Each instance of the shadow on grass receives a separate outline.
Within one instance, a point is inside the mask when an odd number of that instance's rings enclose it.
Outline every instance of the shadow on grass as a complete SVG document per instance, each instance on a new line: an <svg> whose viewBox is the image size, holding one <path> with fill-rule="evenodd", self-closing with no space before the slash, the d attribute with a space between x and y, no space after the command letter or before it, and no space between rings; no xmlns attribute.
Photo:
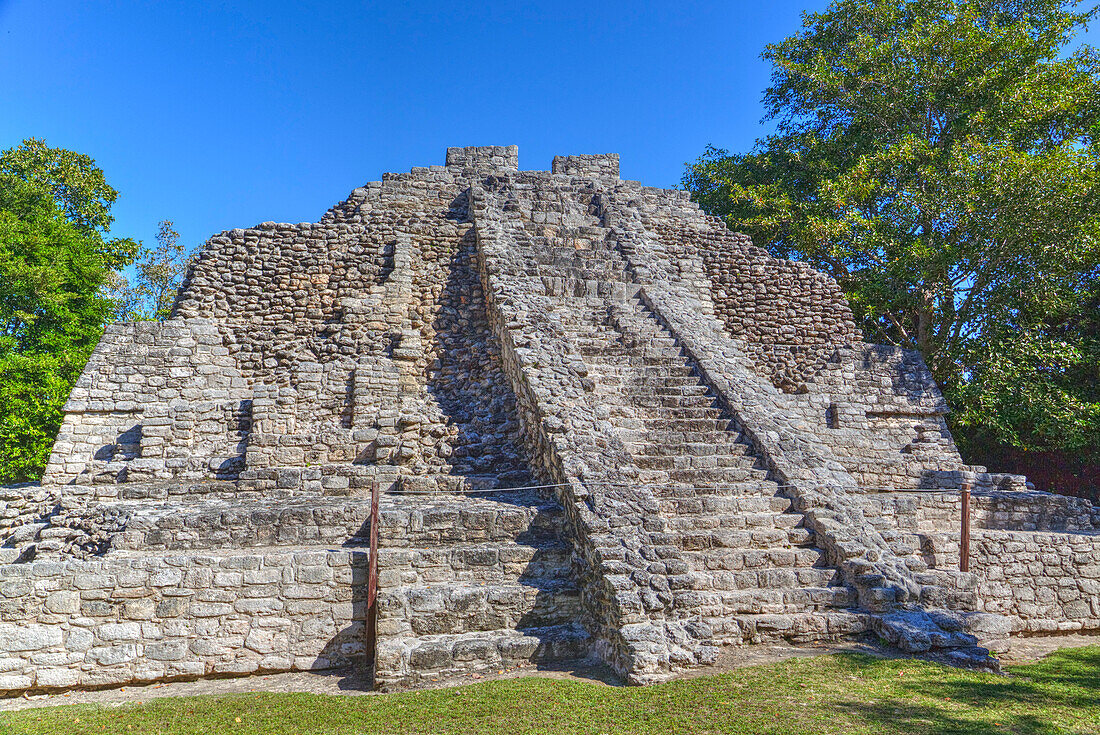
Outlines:
<svg viewBox="0 0 1100 735"><path fill-rule="evenodd" d="M996 732L1035 733L1100 732L1100 724L1088 729L1060 724L1057 712L1073 711L1077 716L1092 709L1100 723L1100 647L1060 650L1039 663L1010 667L1006 676L959 671L929 663L924 676L902 678L901 670L890 674L897 664L883 662L883 671L876 672L874 682L881 684L881 691L868 694L868 701L840 700L832 706L849 716L894 732L923 732L951 734ZM848 659L852 672L862 669L865 673L869 662L856 655Z"/></svg>
<svg viewBox="0 0 1100 735"><path fill-rule="evenodd" d="M939 707L928 705L916 705L902 698L897 698L871 704L855 703L840 703L836 708L852 720L861 720L869 725L876 725L885 732L908 733L935 733L939 735L973 735L980 733L1002 732L1007 733L1027 733L1037 735L1065 735L1066 730L1044 719L1041 714L1001 713L990 713L989 717L974 718L965 713L954 714Z"/></svg>
<svg viewBox="0 0 1100 735"><path fill-rule="evenodd" d="M1079 648L1065 649L1056 652L1039 662L1020 666L1009 667L1009 672L1015 675L1025 677L1038 684L1049 686L1076 687L1089 696L1090 701L1094 704L1100 700L1100 645Z"/></svg>

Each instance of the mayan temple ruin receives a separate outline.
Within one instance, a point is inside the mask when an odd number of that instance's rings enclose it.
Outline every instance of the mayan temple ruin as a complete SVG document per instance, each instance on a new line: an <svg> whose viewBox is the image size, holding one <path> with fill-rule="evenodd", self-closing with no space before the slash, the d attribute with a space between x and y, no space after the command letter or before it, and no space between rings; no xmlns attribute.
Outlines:
<svg viewBox="0 0 1100 735"><path fill-rule="evenodd" d="M631 684L655 682L719 659L723 647L779 641L817 642L873 633L902 649L980 666L1017 636L1100 631L1100 511L1085 500L1037 492L1022 478L964 464L945 424L946 404L918 352L864 343L837 283L804 264L776 259L701 211L685 193L620 180L618 155L556 156L549 171L521 171L516 146L448 148L445 164L419 168L359 187L314 223L264 223L215 235L204 246L167 321L110 325L64 408L64 421L41 484L0 490L0 691L118 685L181 678L372 666L376 686L392 689L521 666L602 662ZM969 572L960 571L960 487L972 487ZM377 534L377 602L368 606L371 532ZM378 486L379 511L372 528L371 493Z"/></svg>

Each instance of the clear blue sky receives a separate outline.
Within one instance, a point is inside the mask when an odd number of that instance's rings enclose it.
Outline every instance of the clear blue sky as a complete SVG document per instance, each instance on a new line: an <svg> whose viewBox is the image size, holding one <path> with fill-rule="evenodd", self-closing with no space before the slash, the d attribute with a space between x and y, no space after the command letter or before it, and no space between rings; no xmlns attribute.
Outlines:
<svg viewBox="0 0 1100 735"><path fill-rule="evenodd" d="M442 164L447 145L519 144L521 169L547 169L554 154L620 152L623 176L663 187L678 184L684 163L699 156L707 142L742 150L760 133L760 98L770 72L758 58L764 44L797 30L803 9L824 7L824 2L569 2L233 2L0 0L0 150L30 136L93 156L120 194L113 233L152 241L159 219L173 219L187 244L195 245L221 230L266 221L313 221L357 185L417 165Z"/></svg>
<svg viewBox="0 0 1100 735"><path fill-rule="evenodd" d="M237 2L0 0L0 150L31 136L93 156L120 194L113 234L152 241L159 219L173 219L187 244L194 246L220 230L266 221L313 221L355 186L416 165L442 164L447 145L519 144L522 169L546 169L555 154L620 152L623 177L661 186L677 185L685 162L697 158L708 143L745 151L761 133L761 98L770 70L758 57L764 45L797 31L802 11L824 8L824 0L771 0L767 2L564 2Z"/></svg>

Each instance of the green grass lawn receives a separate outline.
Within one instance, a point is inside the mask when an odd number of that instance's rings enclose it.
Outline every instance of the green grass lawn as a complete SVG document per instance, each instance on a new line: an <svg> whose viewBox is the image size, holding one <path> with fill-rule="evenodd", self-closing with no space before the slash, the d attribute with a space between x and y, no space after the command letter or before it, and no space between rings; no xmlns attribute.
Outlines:
<svg viewBox="0 0 1100 735"><path fill-rule="evenodd" d="M1100 646L1061 651L1038 663L1008 668L1009 676L971 673L920 661L877 659L855 653L792 660L643 688L610 687L581 681L534 678L492 681L454 688L363 697L298 694L250 694L159 699L142 704L61 706L0 714L0 732L5 735L106 733L336 735L370 733L542 733L797 733L1100 733Z"/></svg>

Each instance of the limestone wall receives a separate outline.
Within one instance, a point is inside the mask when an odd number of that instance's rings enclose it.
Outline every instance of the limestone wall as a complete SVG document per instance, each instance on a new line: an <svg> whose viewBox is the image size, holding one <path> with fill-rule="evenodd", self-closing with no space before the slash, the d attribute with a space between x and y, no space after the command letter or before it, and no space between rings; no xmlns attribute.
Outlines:
<svg viewBox="0 0 1100 735"><path fill-rule="evenodd" d="M0 690L81 686L86 687L212 675L329 668L363 660L363 627L367 554L348 550L289 551L272 553L149 555L100 561L43 562L0 567L0 671Z"/></svg>
<svg viewBox="0 0 1100 735"><path fill-rule="evenodd" d="M837 347L858 343L861 339L845 297L833 279L801 262L776 259L753 245L749 237L729 232L716 220L710 219L693 225L686 222L660 230L662 237L671 240L682 239L692 243L702 255L716 308L731 335L747 343L749 353L759 369L783 390L793 391L815 371Z"/></svg>
<svg viewBox="0 0 1100 735"><path fill-rule="evenodd" d="M1012 633L1026 635L1100 631L1100 525L1098 530L1086 533L1061 533L982 529L972 532L969 567L974 577L979 611L1005 616L1007 630ZM937 566L950 567L959 565L960 549L957 533L931 535L925 541L926 558Z"/></svg>
<svg viewBox="0 0 1100 735"><path fill-rule="evenodd" d="M63 423L44 475L43 484L58 485L75 482L78 486L157 478L233 475L239 468L250 423L249 382L236 367L234 336L209 321L175 319L163 323L149 322L110 324L65 405Z"/></svg>
<svg viewBox="0 0 1100 735"><path fill-rule="evenodd" d="M264 224L218 234L207 243L185 283L172 320L164 324L116 325L109 330L66 410L66 421L47 479L56 484L77 477L102 483L182 477L240 478L251 491L321 490L320 478L304 479L301 467L325 467L327 476L348 463L389 469L378 474L389 485L399 476L430 478L436 475L493 476L501 483L522 484L531 481L514 437L519 428L485 319L463 191L476 166L496 165L515 155L514 149L471 148L451 151L451 167L424 167L358 188L316 224ZM185 330L217 330L219 345L205 345L210 333L184 339ZM294 488L287 483L293 473L301 480ZM187 390L168 394L175 382Z"/></svg>
<svg viewBox="0 0 1100 735"><path fill-rule="evenodd" d="M1100 629L1100 510L1083 499L1032 492L976 492L971 497L971 525L970 570L978 610L1008 617L1007 631L1028 634ZM958 492L868 494L864 499L869 519L893 540L899 553L906 553L918 564L938 569L957 569L960 561L961 500Z"/></svg>
<svg viewBox="0 0 1100 735"><path fill-rule="evenodd" d="M918 351L863 343L835 350L813 375L807 377L799 394L792 397L792 401L816 428L822 441L830 446L839 460L857 479L862 487L871 489L959 487L959 470L984 472L984 468L965 467L944 418L949 408Z"/></svg>
<svg viewBox="0 0 1100 735"><path fill-rule="evenodd" d="M43 486L39 483L24 483L15 485L0 487L0 540L6 539L12 531L23 527L27 527L46 515L57 503L59 498L58 487Z"/></svg>
<svg viewBox="0 0 1100 735"><path fill-rule="evenodd" d="M446 163L447 167L470 168L482 171L489 171L497 169L505 169L516 170L518 166L518 146L479 146L451 147L446 150Z"/></svg>
<svg viewBox="0 0 1100 735"><path fill-rule="evenodd" d="M983 491L971 493L971 528L980 529L1023 531L1089 532L1100 529L1100 510L1084 499L1038 492L1004 491ZM879 528L935 533L942 532L958 536L961 520L961 495L957 491L941 492L868 493L861 498L868 515Z"/></svg>
<svg viewBox="0 0 1100 735"><path fill-rule="evenodd" d="M606 154L604 155L589 155L555 156L552 161L551 173L588 178L619 178L619 154Z"/></svg>
<svg viewBox="0 0 1100 735"><path fill-rule="evenodd" d="M983 531L975 534L972 543L972 569L978 580L977 590L983 611L1009 616L1014 619L1016 631L1027 633L1049 633L1073 631L1100 631L1100 534L1086 535L1008 531Z"/></svg>

